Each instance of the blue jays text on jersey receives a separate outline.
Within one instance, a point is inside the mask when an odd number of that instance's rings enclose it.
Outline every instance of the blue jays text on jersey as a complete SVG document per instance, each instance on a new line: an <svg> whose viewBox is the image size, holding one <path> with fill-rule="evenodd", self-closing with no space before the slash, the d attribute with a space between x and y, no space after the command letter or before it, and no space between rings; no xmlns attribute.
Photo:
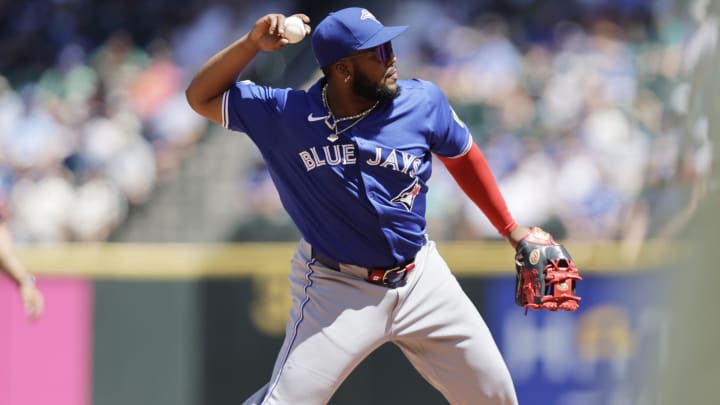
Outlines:
<svg viewBox="0 0 720 405"><path fill-rule="evenodd" d="M263 155L284 206L306 240L316 249L338 261L368 267L388 267L411 260L425 241L425 204L431 172L432 152L447 157L462 156L472 146L472 138L467 128L456 116L442 92L432 83L416 79L398 81L402 93L394 100L381 102L369 115L342 134L336 139L328 139L329 131L323 120L328 114L321 97L323 77L307 91L260 86L247 81L238 83L223 94L223 125L227 128L247 133Z"/></svg>
<svg viewBox="0 0 720 405"><path fill-rule="evenodd" d="M303 151L299 153L300 157L303 161L308 171L327 164L332 165L345 164L356 164L357 162L354 143L339 145L327 145L322 147L322 152L318 153L316 147L311 147L309 151ZM417 156L401 151L399 152L394 149L387 152L378 146L375 158L364 162L369 165L378 165L408 174L410 177L414 177L422 161L422 157ZM398 156L401 155L401 161Z"/></svg>

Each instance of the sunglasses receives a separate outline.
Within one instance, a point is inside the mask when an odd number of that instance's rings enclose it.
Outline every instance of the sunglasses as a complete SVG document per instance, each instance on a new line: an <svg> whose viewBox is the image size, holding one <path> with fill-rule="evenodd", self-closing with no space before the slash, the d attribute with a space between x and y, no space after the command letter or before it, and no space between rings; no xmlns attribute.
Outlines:
<svg viewBox="0 0 720 405"><path fill-rule="evenodd" d="M373 48L372 48L356 52L342 59L349 59L363 54L370 53L374 53L377 60L386 65L394 56L393 48L391 42L389 41Z"/></svg>

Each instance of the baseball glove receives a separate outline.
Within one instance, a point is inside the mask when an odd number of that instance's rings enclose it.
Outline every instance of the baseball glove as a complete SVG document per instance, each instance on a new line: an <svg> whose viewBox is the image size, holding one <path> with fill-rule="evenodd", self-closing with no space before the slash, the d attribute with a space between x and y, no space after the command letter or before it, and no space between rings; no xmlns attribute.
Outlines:
<svg viewBox="0 0 720 405"><path fill-rule="evenodd" d="M515 301L518 306L525 307L525 314L531 309L535 310L544 309L555 311L559 309L570 311L578 310L580 298L575 294L576 282L582 279L567 250L560 244L554 241L550 234L537 227L531 227L528 235L518 243L516 249L515 264L517 273L516 282Z"/></svg>

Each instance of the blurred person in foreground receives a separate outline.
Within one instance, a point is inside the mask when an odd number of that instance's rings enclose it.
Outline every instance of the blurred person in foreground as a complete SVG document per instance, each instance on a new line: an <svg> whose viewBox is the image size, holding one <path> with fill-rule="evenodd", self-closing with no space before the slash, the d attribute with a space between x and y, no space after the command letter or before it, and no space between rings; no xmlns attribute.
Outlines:
<svg viewBox="0 0 720 405"><path fill-rule="evenodd" d="M18 286L27 316L33 319L37 319L41 314L43 310L44 300L42 294L36 285L35 277L26 270L20 261L16 254L12 238L7 223L7 217L8 211L6 201L0 190L0 270L8 275Z"/></svg>
<svg viewBox="0 0 720 405"><path fill-rule="evenodd" d="M716 348L720 338L720 324L715 316L707 314L716 306L717 287L720 283L720 274L717 270L718 254L717 234L720 227L718 212L720 205L720 166L717 161L720 151L720 83L716 78L720 67L720 7L720 1L697 0L686 3L698 25L687 45L684 61L691 84L686 127L690 129L686 143L693 146L690 153L695 170L703 169L702 199L693 202L693 215L681 214L688 224L682 228L676 238L682 242L674 251L665 267L668 272L668 289L672 288L669 336L665 341L666 354L658 371L659 378L651 388L658 393L659 405L715 403L720 394L720 351Z"/></svg>
<svg viewBox="0 0 720 405"><path fill-rule="evenodd" d="M257 20L250 32L214 56L202 66L186 90L188 102L196 112L227 128L247 133L261 151L284 206L303 235L291 263L290 281L293 304L283 344L269 383L255 393L244 404L326 404L342 382L365 357L387 341L396 344L422 376L454 404L517 404L511 376L486 324L426 234L425 208L433 154L440 159L464 190L514 248L527 242L532 229L515 224L485 159L466 126L454 112L439 87L425 80L399 80L391 41L408 27L384 27L369 10L353 7L330 13L313 31L312 49L324 75L308 91L272 88L236 79L260 51L276 51L286 46L283 14L268 14ZM305 22L305 31L310 33L309 18L303 14L295 14Z"/></svg>

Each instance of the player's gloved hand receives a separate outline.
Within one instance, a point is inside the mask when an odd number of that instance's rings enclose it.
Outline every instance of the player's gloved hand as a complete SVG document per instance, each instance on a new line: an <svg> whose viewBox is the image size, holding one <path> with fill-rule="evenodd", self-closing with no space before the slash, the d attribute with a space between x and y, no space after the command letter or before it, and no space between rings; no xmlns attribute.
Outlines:
<svg viewBox="0 0 720 405"><path fill-rule="evenodd" d="M543 309L554 311L560 309L573 312L579 308L579 302L581 298L575 295L576 282L582 279L570 255L562 245L554 241L550 234L537 227L531 227L529 232L516 246L515 264L517 273L516 282L515 301L518 306L525 307L525 314L530 309L536 310Z"/></svg>

